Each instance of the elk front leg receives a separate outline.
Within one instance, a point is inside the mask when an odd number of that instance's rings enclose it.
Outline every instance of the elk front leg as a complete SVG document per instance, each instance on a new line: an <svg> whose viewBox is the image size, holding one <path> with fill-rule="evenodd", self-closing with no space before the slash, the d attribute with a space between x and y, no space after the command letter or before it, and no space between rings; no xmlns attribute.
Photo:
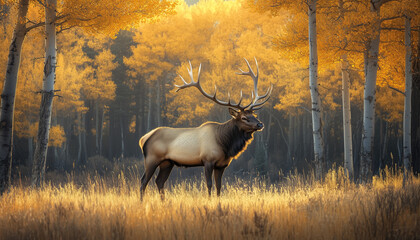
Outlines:
<svg viewBox="0 0 420 240"><path fill-rule="evenodd" d="M213 163L205 163L205 174L207 185L209 196L211 196L212 180L212 175L214 166Z"/></svg>
<svg viewBox="0 0 420 240"><path fill-rule="evenodd" d="M214 177L217 191L217 195L218 197L220 196L221 188L221 181L223 173L225 169L224 167L222 168L214 168Z"/></svg>

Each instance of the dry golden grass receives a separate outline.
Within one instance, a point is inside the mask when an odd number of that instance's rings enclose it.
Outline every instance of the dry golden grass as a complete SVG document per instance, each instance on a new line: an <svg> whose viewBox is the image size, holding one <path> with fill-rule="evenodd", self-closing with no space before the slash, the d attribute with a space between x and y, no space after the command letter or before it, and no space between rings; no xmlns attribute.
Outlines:
<svg viewBox="0 0 420 240"><path fill-rule="evenodd" d="M420 235L420 180L414 177L403 187L402 174L388 171L368 185L355 185L348 180L340 169L339 171L330 171L322 183L296 175L289 178L285 183L268 186L257 180L250 182L238 180L223 186L222 197L208 197L203 183L185 182L172 186L166 193L166 200L162 201L154 186L150 185L143 202L140 201L137 178L128 183L125 177L120 175L111 186L98 177L86 180L86 184L78 186L72 182L59 186L47 186L40 190L23 187L14 187L0 198L0 239L7 239L418 239Z"/></svg>

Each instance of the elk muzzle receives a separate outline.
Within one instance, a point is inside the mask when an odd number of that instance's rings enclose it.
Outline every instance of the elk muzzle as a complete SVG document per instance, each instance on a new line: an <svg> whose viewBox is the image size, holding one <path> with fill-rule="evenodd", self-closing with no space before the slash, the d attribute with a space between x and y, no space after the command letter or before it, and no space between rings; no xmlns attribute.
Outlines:
<svg viewBox="0 0 420 240"><path fill-rule="evenodd" d="M257 131L261 131L264 127L263 123L260 122L256 124L256 129Z"/></svg>

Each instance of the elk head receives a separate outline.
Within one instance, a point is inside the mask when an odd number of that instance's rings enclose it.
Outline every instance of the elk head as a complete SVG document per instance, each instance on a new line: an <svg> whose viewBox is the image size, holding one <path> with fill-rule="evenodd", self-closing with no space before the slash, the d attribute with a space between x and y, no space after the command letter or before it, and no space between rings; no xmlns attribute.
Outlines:
<svg viewBox="0 0 420 240"><path fill-rule="evenodd" d="M258 110L262 108L265 102L267 102L270 97L273 88L273 84L268 88L265 94L260 96L258 93L258 80L259 74L258 63L256 59L255 60L257 72L255 74L250 65L248 61L245 59L249 71L245 72L241 68L239 73L236 74L241 75L245 75L249 76L253 79L254 85L254 89L251 93L251 102L245 105L241 105L243 98L242 90L241 89L239 102L235 103L231 100L230 94L228 91L228 101L223 101L217 98L217 87L215 86L214 94L211 95L204 91L200 83L201 63L198 70L197 81L194 81L191 62L189 62L191 68L187 68L191 81L190 83L187 83L181 75L179 75L182 80L184 84L182 85L174 85L178 88L176 91L186 88L191 87L195 87L206 97L210 99L216 103L223 106L228 106L230 115L231 115L239 128L240 129L246 132L250 132L259 131L263 129L263 124L258 120L254 111Z"/></svg>

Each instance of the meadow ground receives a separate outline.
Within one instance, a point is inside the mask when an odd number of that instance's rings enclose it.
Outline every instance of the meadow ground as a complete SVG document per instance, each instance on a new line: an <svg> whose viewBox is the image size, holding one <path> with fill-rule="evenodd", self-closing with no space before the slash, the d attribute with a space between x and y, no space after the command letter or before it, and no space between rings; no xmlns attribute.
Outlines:
<svg viewBox="0 0 420 240"><path fill-rule="evenodd" d="M223 185L221 198L207 196L204 183L190 180L171 185L166 192L166 199L162 201L152 181L149 185L144 201L140 202L138 178L127 178L121 173L111 183L99 177L87 177L83 184L77 183L69 177L68 183L57 185L50 184L38 191L18 184L0 198L0 239L7 239L420 239L420 179L412 176L403 187L403 174L389 171L374 179L372 183L363 185L352 184L341 170L329 172L322 183L297 175L293 175L283 182L269 186L260 180L249 181L235 180Z"/></svg>

